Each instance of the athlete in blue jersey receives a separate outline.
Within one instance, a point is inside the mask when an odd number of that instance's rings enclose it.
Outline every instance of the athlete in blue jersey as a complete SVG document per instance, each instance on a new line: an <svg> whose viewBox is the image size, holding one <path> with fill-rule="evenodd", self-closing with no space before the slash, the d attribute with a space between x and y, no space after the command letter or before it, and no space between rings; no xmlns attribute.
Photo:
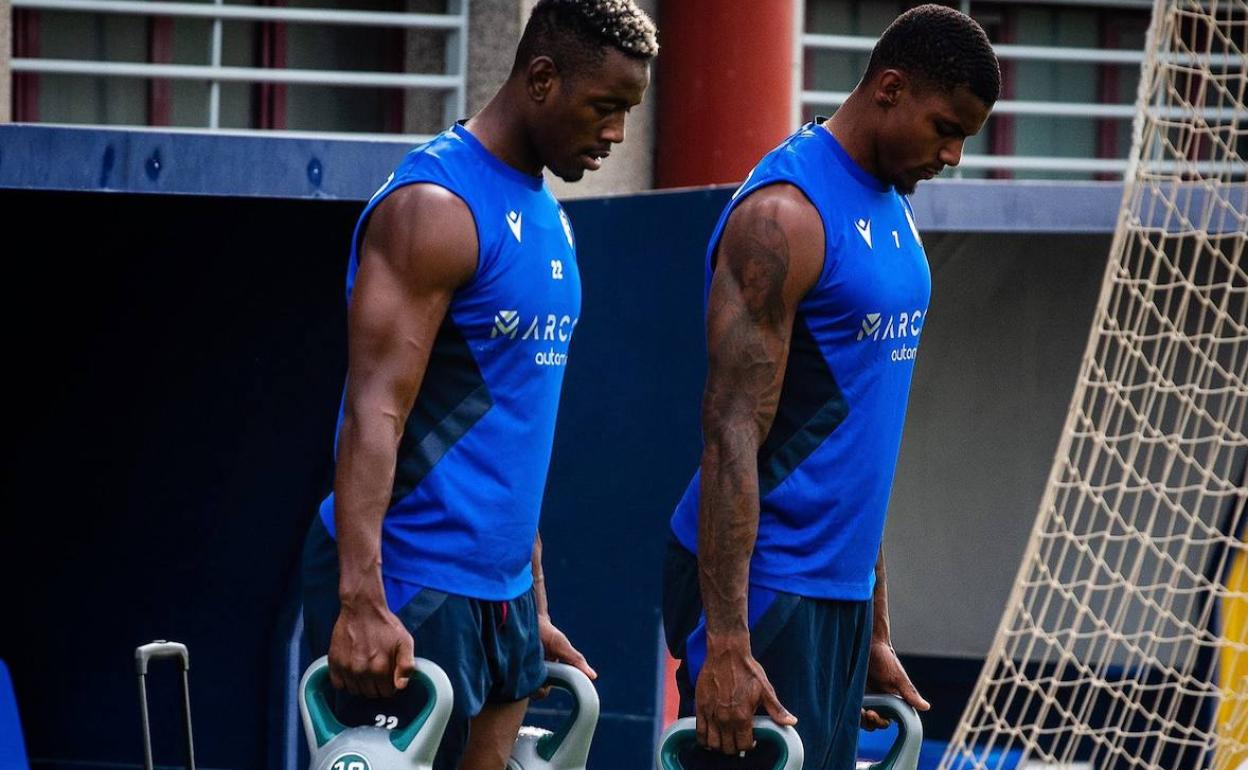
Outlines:
<svg viewBox="0 0 1248 770"><path fill-rule="evenodd" d="M805 743L806 768L853 768L858 726L884 724L875 712L860 713L864 687L899 694L919 710L928 707L908 678L891 646L881 539L915 357L927 318L931 275L907 198L918 183L959 162L964 140L982 128L1001 88L998 63L983 30L969 18L945 6L924 5L902 15L881 35L858 87L830 120L806 125L760 161L730 202L712 236L707 253L707 311L709 370L702 408L704 447L701 466L675 510L665 580L664 615L669 647L682 662L677 675L682 715L696 714L699 742L711 751L694 750L684 767L739 767L731 756L754 746L750 719L758 710L795 727Z"/></svg>
<svg viewBox="0 0 1248 770"><path fill-rule="evenodd" d="M393 727L415 716L424 696L408 686L415 654L430 658L449 674L456 698L434 767L501 770L519 729L528 698L545 683L545 659L560 659L595 677L587 661L550 621L542 575L538 521L569 344L580 313L581 296L574 235L567 217L541 177L544 167L569 182L596 168L624 136L625 116L642 98L657 45L653 22L629 0L539 0L526 26L509 80L479 113L411 151L365 208L353 237L347 280L349 362L337 440L335 485L309 532L304 555L304 619L313 655L328 654L337 716L346 723Z"/></svg>

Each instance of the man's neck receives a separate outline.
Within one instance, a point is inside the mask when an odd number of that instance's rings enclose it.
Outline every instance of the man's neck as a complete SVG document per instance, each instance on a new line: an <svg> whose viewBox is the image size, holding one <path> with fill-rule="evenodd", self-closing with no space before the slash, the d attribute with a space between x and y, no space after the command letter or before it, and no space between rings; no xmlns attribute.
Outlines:
<svg viewBox="0 0 1248 770"><path fill-rule="evenodd" d="M511 92L515 84L508 82L501 88L484 108L466 122L466 127L489 152L511 167L531 176L541 176L542 163L535 149L528 140L519 109Z"/></svg>
<svg viewBox="0 0 1248 770"><path fill-rule="evenodd" d="M830 131L841 147L858 166L868 173L878 178L879 172L872 118L867 114L870 105L866 103L866 96L855 90L824 124L824 128Z"/></svg>

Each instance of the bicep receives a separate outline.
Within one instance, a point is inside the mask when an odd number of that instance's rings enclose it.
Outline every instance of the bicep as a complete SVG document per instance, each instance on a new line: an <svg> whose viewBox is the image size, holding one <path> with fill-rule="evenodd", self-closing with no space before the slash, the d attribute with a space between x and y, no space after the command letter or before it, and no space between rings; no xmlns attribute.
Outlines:
<svg viewBox="0 0 1248 770"><path fill-rule="evenodd" d="M462 201L443 190L422 185L398 190L379 206L370 220L359 252L359 267L348 316L348 402L368 401L395 417L407 414L415 397L438 332L457 287L470 278L476 262L476 236L471 217Z"/></svg>
<svg viewBox="0 0 1248 770"><path fill-rule="evenodd" d="M756 421L760 440L770 426L779 397L794 317L800 300L810 289L822 265L822 230L815 245L808 219L814 209L792 188L766 189L743 201L730 217L717 252L707 311L709 368L703 422L717 423L737 417Z"/></svg>

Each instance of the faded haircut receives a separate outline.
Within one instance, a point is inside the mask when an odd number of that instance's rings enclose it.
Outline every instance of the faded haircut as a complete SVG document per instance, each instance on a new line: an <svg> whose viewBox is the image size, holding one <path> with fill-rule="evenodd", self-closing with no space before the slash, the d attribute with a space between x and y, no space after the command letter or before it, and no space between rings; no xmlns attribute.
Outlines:
<svg viewBox="0 0 1248 770"><path fill-rule="evenodd" d="M952 8L935 4L924 4L909 10L894 20L879 39L871 54L864 80L885 69L897 69L948 92L964 85L986 105L991 107L1000 96L1001 78L999 62L982 27L971 18Z"/></svg>

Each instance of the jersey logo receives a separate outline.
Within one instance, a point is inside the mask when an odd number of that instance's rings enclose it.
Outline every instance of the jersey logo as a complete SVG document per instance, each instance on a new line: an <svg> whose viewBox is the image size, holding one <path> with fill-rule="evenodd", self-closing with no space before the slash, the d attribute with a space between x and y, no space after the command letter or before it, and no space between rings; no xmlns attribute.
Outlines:
<svg viewBox="0 0 1248 770"><path fill-rule="evenodd" d="M917 309L911 312L899 312L885 316L879 312L865 314L857 335L857 341L887 342L894 340L903 340L912 341L912 345L905 342L892 342L889 346L889 357L892 362L912 362L916 359L919 341L926 314L924 309Z"/></svg>
<svg viewBox="0 0 1248 770"><path fill-rule="evenodd" d="M508 225L517 242L522 242L521 234L522 218L522 212L509 211L506 216Z"/></svg>
<svg viewBox="0 0 1248 770"><path fill-rule="evenodd" d="M865 316L862 322L860 331L857 336L857 340L861 341L866 337L874 336L879 330L881 323L881 313L870 313Z"/></svg>
<svg viewBox="0 0 1248 770"><path fill-rule="evenodd" d="M854 224L856 229L868 246L869 248L873 248L872 243L872 239L870 223L870 219L858 219Z"/></svg>
<svg viewBox="0 0 1248 770"><path fill-rule="evenodd" d="M518 311L514 310L501 310L494 316L494 327L491 332L491 339L500 335L509 337L514 339L517 332L520 321Z"/></svg>
<svg viewBox="0 0 1248 770"><path fill-rule="evenodd" d="M575 247L573 232L568 218L565 212L560 207L559 215L565 236L570 247L574 249Z"/></svg>

